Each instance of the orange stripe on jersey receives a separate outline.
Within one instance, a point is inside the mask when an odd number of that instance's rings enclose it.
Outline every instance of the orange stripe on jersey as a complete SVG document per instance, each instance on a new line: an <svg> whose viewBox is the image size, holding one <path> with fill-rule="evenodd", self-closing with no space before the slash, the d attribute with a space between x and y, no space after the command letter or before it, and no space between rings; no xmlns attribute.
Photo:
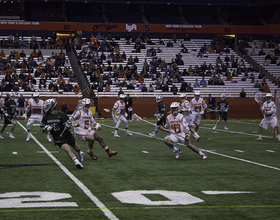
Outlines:
<svg viewBox="0 0 280 220"><path fill-rule="evenodd" d="M83 137L83 136L87 136L87 134L79 134L75 133L75 135Z"/></svg>

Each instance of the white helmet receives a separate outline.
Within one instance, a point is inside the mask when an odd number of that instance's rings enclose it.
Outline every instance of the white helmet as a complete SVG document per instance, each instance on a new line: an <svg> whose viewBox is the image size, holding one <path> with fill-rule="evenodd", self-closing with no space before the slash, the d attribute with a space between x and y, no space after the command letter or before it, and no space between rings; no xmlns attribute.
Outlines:
<svg viewBox="0 0 280 220"><path fill-rule="evenodd" d="M186 98L186 94L185 93L181 93L180 96L180 98Z"/></svg>
<svg viewBox="0 0 280 220"><path fill-rule="evenodd" d="M13 92L9 94L10 99L13 100L15 99L15 92L14 94Z"/></svg>
<svg viewBox="0 0 280 220"><path fill-rule="evenodd" d="M49 112L51 110L55 109L55 108L57 104L56 100L54 99L49 99L45 101L44 106L44 110L45 112Z"/></svg>
<svg viewBox="0 0 280 220"><path fill-rule="evenodd" d="M84 101L84 105L86 105L91 104L91 100L87 98L84 98L83 101Z"/></svg>
<svg viewBox="0 0 280 220"><path fill-rule="evenodd" d="M125 95L124 94L120 94L119 98L121 99L125 99Z"/></svg>
<svg viewBox="0 0 280 220"><path fill-rule="evenodd" d="M163 97L159 95L157 97L156 95L156 100L157 102L161 102L163 99Z"/></svg>
<svg viewBox="0 0 280 220"><path fill-rule="evenodd" d="M172 102L170 106L171 110L171 114L174 116L176 116L178 114L180 107L180 103L178 102L173 102L173 104Z"/></svg>
<svg viewBox="0 0 280 220"><path fill-rule="evenodd" d="M33 94L33 98L38 97L39 98L40 97L39 93L35 92Z"/></svg>
<svg viewBox="0 0 280 220"><path fill-rule="evenodd" d="M271 97L272 99L272 93L266 93L266 97Z"/></svg>
<svg viewBox="0 0 280 220"><path fill-rule="evenodd" d="M226 97L226 95L225 94L221 94L221 98L223 101Z"/></svg>
<svg viewBox="0 0 280 220"><path fill-rule="evenodd" d="M195 96L200 96L200 91L198 90L197 89L194 93Z"/></svg>

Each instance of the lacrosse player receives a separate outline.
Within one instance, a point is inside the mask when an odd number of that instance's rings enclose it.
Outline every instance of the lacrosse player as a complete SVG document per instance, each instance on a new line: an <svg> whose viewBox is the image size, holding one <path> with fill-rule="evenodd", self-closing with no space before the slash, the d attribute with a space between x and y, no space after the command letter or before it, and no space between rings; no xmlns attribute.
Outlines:
<svg viewBox="0 0 280 220"><path fill-rule="evenodd" d="M207 109L207 105L205 101L200 97L200 91L196 90L194 93L195 97L190 101L190 106L192 110L192 114L194 118L195 124L196 124L195 131L197 132L203 115L204 115L205 110Z"/></svg>
<svg viewBox="0 0 280 220"><path fill-rule="evenodd" d="M258 141L262 141L262 136L263 128L267 130L269 126L270 125L274 130L275 128L278 137L278 141L280 141L280 136L279 131L277 118L276 113L276 106L274 102L272 100L272 94L270 93L266 93L266 102L264 102L260 109L262 112L264 117L261 122L259 126L259 138L255 139Z"/></svg>
<svg viewBox="0 0 280 220"><path fill-rule="evenodd" d="M192 128L194 118L192 114L191 113L191 109L189 101L186 99L186 95L187 94L184 93L180 94L181 102L181 106L180 111L185 117L186 122L187 122L191 132L193 133L193 135L197 142L199 141L200 137L196 131Z"/></svg>
<svg viewBox="0 0 280 220"><path fill-rule="evenodd" d="M229 109L229 105L226 99L224 98L226 98L225 94L222 94L220 99L217 104L216 110L219 110L219 118L217 122L213 128L214 129L216 129L218 124L223 120L224 120L224 129L227 130L228 130L227 125L228 116L227 113Z"/></svg>
<svg viewBox="0 0 280 220"><path fill-rule="evenodd" d="M44 101L39 99L39 93L35 92L34 94L33 92L33 98L29 100L28 105L22 118L25 119L27 118L27 114L30 110L31 114L31 115L27 122L26 127L28 133L27 136L26 141L29 141L31 137L31 131L30 133L31 127L34 123L34 122L38 122L41 123L44 113ZM48 132L46 132L47 138L47 139L50 143L52 141L50 137Z"/></svg>
<svg viewBox="0 0 280 220"><path fill-rule="evenodd" d="M116 124L115 128L114 137L120 137L118 134L118 129L120 125L121 122L125 123L126 135L130 136L133 135L129 132L128 127L128 122L126 118L127 117L127 113L125 111L125 104L124 99L125 101L125 95L120 93L119 100L115 102L112 111L112 116Z"/></svg>
<svg viewBox="0 0 280 220"><path fill-rule="evenodd" d="M160 125L161 126L165 126L166 122L166 115L165 104L163 102L163 97L159 95L159 96L156 97L157 107L157 111L155 115L155 116L157 119L157 126L155 127L155 131L154 133L150 133L149 135L154 138L156 138L157 133L158 133Z"/></svg>
<svg viewBox="0 0 280 220"><path fill-rule="evenodd" d="M9 138L14 139L16 138L13 136L13 132L16 125L16 121L14 119L16 113L16 109L17 105L15 101L15 95L16 94L12 93L9 95L9 99L2 105L1 110L4 114L4 123L0 131L0 139L4 139L4 137L2 137L2 133L3 133L8 124L12 124L11 129L9 134Z"/></svg>
<svg viewBox="0 0 280 220"><path fill-rule="evenodd" d="M92 159L96 160L97 156L94 154L93 149L94 142L95 140L99 142L100 146L106 151L109 157L111 157L117 154L119 152L110 150L108 146L106 144L103 139L96 131L96 130L100 130L101 128L100 124L95 121L93 117L92 112L89 110L91 102L89 98L85 98L83 100L84 102L84 106L82 110L78 111L73 115L72 119L72 123L74 126L74 131L76 138L77 138L82 141L87 141L88 143L89 150L87 152L90 156ZM93 130L90 128L94 128Z"/></svg>
<svg viewBox="0 0 280 220"><path fill-rule="evenodd" d="M163 142L175 152L175 158L179 159L179 153L181 153L180 149L176 147L177 143L180 142L184 144L196 153L200 155L202 159L207 159L207 156L203 153L194 145L190 143L190 139L189 128L187 123L184 117L185 116L180 113L179 114L180 108L180 103L176 102L174 102L170 105L171 111L171 115L170 113L167 117L167 122L165 126L161 126L159 130L163 130L170 129L171 134L165 137Z"/></svg>
<svg viewBox="0 0 280 220"><path fill-rule="evenodd" d="M57 145L63 150L67 153L67 154L72 160L78 169L83 169L83 165L79 162L83 160L83 156L80 150L80 148L77 144L74 138L69 129L70 129L72 125L72 121L69 118L64 112L55 110L57 103L55 99L49 99L45 101L44 106L44 110L45 114L43 116L41 124L41 131L44 132L50 132L53 138L55 145ZM78 153L79 161L69 147L69 145ZM63 129L66 128L65 130Z"/></svg>

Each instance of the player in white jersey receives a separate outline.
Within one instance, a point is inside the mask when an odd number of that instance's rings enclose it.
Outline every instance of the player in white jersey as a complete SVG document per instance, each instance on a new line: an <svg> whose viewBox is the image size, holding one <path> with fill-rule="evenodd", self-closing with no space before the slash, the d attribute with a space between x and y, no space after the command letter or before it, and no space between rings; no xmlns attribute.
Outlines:
<svg viewBox="0 0 280 220"><path fill-rule="evenodd" d="M191 109L189 101L186 99L186 95L187 94L184 93L180 94L181 101L181 105L180 112L184 115L186 122L187 122L191 132L193 133L193 135L197 142L199 141L200 137L196 131L192 128L194 118L192 114L191 113Z"/></svg>
<svg viewBox="0 0 280 220"><path fill-rule="evenodd" d="M200 97L200 90L199 92L198 90L194 92L195 96L190 102L190 107L192 110L192 115L194 116L194 120L196 125L195 130L197 132L203 115L204 115L205 110L207 109L207 105L205 101Z"/></svg>
<svg viewBox="0 0 280 220"><path fill-rule="evenodd" d="M44 101L39 99L39 93L35 93L37 92L33 93L33 98L29 100L28 105L25 111L25 114L21 117L24 119L28 118L27 117L27 113L30 111L31 111L31 115L27 122L26 127L28 134L26 140L27 141L29 141L31 137L31 126L36 122L41 123L44 113ZM47 139L48 141L52 141L50 137L48 132L45 134L47 135Z"/></svg>
<svg viewBox="0 0 280 220"><path fill-rule="evenodd" d="M4 112L1 110L4 105L5 99L4 95L2 93L0 100L0 119L3 119L4 117Z"/></svg>
<svg viewBox="0 0 280 220"><path fill-rule="evenodd" d="M94 153L93 149L94 141L98 141L100 145L107 153L109 157L111 157L117 154L119 152L110 150L103 139L96 131L96 130L100 130L101 128L100 124L95 121L93 117L92 113L89 109L91 104L90 99L86 98L83 99L84 103L84 106L82 110L78 111L73 115L72 119L74 126L74 133L75 135L79 140L88 142L88 145L89 149L87 152L90 156L90 157L96 161L97 157Z"/></svg>
<svg viewBox="0 0 280 220"><path fill-rule="evenodd" d="M127 135L131 136L132 134L129 132L128 127L128 122L126 118L127 112L126 114L125 108L125 104L124 99L125 101L125 96L124 94L120 94L119 100L115 102L112 111L112 116L116 124L115 128L114 137L120 137L118 134L118 129L120 125L121 121L122 122L125 124L126 134Z"/></svg>
<svg viewBox="0 0 280 220"><path fill-rule="evenodd" d="M173 102L170 106L171 110L171 114L167 116L167 122L165 126L161 126L159 130L163 130L170 129L171 134L165 137L164 139L164 143L169 147L174 150L175 154L176 152L175 158L179 159L179 153L181 153L180 149L176 147L177 143L180 142L187 146L188 147L196 153L200 155L202 159L207 159L207 156L203 153L194 145L190 143L190 139L189 128L187 123L184 117L185 116L180 113L179 114L180 108L180 103L176 102Z"/></svg>
<svg viewBox="0 0 280 220"><path fill-rule="evenodd" d="M270 125L274 130L275 128L278 137L278 141L280 141L280 137L276 112L277 111L275 103L272 100L272 95L271 93L267 93L266 96L266 102L264 102L260 109L262 112L264 117L261 122L259 126L259 138L255 139L258 141L262 141L262 136L263 128L267 130Z"/></svg>

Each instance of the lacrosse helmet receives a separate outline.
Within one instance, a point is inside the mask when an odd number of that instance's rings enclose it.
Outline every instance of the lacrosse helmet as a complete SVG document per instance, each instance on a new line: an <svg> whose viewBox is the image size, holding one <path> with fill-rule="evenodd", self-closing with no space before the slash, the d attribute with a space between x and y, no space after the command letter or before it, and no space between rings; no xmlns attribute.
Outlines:
<svg viewBox="0 0 280 220"><path fill-rule="evenodd" d="M44 106L44 110L45 112L49 112L51 110L55 109L55 108L57 104L56 100L54 99L49 99L45 101Z"/></svg>
<svg viewBox="0 0 280 220"><path fill-rule="evenodd" d="M15 99L15 92L14 94L13 92L9 94L10 99L13 100Z"/></svg>
<svg viewBox="0 0 280 220"><path fill-rule="evenodd" d="M177 116L178 113L180 109L180 103L178 102L173 102L173 104L172 102L170 106L171 112L171 113L173 116Z"/></svg>
<svg viewBox="0 0 280 220"><path fill-rule="evenodd" d="M33 94L33 99L37 102L39 97L39 93L35 92Z"/></svg>
<svg viewBox="0 0 280 220"><path fill-rule="evenodd" d="M194 93L195 96L200 96L200 91L198 90L197 89Z"/></svg>
<svg viewBox="0 0 280 220"><path fill-rule="evenodd" d="M82 100L84 105L83 108L85 109L89 109L91 102L91 100L87 98L85 98Z"/></svg>
<svg viewBox="0 0 280 220"><path fill-rule="evenodd" d="M124 102L125 96L124 94L120 94L119 98L121 102Z"/></svg>
<svg viewBox="0 0 280 220"><path fill-rule="evenodd" d="M221 99L224 100L225 100L226 96L225 94L221 94Z"/></svg>
<svg viewBox="0 0 280 220"><path fill-rule="evenodd" d="M157 98L156 99L157 103L162 101L163 99L163 97L159 95L155 97Z"/></svg>
<svg viewBox="0 0 280 220"><path fill-rule="evenodd" d="M266 93L266 97L271 97L272 99L272 94L270 93Z"/></svg>
<svg viewBox="0 0 280 220"><path fill-rule="evenodd" d="M185 93L181 93L180 96L180 97L183 102L186 98L186 94Z"/></svg>

